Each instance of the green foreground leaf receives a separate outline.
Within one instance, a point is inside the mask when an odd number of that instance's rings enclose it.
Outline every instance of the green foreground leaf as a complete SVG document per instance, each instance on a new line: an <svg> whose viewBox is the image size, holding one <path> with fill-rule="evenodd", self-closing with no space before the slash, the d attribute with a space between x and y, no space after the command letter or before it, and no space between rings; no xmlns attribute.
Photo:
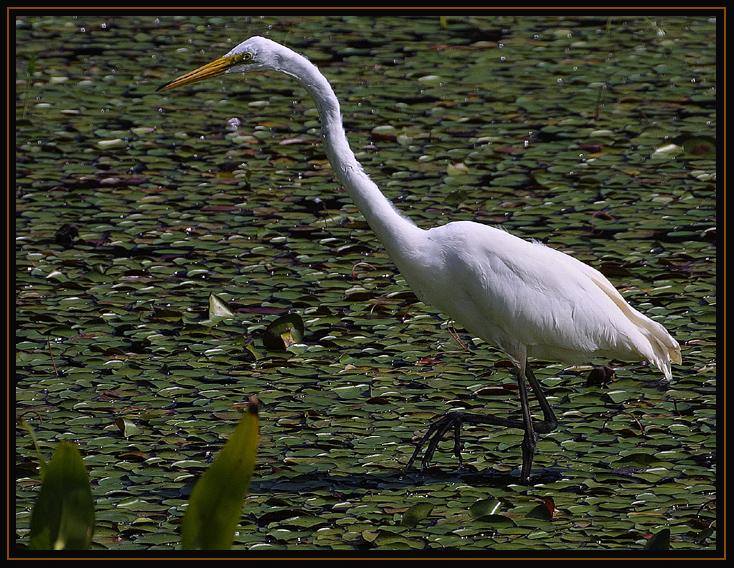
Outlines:
<svg viewBox="0 0 734 568"><path fill-rule="evenodd" d="M242 502L246 495L254 468L259 436L259 425L257 411L257 404L250 404L235 431L219 453L215 460L194 487L183 521L182 549L220 550L230 549L234 538L234 532L241 516Z"/></svg>
<svg viewBox="0 0 734 568"><path fill-rule="evenodd" d="M61 442L55 452L52 459L46 466L41 489L33 509L31 520L30 548L38 550L81 550L89 548L94 530L95 517L94 504L91 492L88 475L78 450L75 445L69 442Z"/></svg>

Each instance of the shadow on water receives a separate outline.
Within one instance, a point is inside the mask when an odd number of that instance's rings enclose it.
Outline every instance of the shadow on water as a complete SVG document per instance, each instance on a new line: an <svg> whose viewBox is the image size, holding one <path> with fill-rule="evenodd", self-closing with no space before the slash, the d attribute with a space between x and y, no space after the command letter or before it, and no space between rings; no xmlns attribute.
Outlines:
<svg viewBox="0 0 734 568"><path fill-rule="evenodd" d="M250 493L285 492L298 492L316 490L324 490L341 491L353 489L366 489L395 490L413 486L417 488L425 485L459 483L480 487L503 487L519 483L518 471L500 472L490 469L481 471L465 470L443 471L436 468L430 468L424 472L416 471L405 473L401 470L388 471L383 473L371 473L342 475L328 472L317 472L290 478L286 480L270 479L263 479L251 482ZM534 473L531 478L532 485L556 482L564 476L560 468L545 468Z"/></svg>

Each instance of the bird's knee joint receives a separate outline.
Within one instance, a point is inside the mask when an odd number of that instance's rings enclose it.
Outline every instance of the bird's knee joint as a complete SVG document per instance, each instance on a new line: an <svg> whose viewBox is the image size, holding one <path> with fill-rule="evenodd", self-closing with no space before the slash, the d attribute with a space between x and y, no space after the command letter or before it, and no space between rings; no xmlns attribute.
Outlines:
<svg viewBox="0 0 734 568"><path fill-rule="evenodd" d="M534 431L533 433L526 433L523 439L522 446L524 450L534 451L537 444L537 435Z"/></svg>

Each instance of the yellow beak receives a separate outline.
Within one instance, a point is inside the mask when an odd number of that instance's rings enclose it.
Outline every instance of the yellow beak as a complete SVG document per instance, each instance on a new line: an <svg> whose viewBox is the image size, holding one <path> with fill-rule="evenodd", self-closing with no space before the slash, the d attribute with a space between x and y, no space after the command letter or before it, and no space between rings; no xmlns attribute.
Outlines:
<svg viewBox="0 0 734 568"><path fill-rule="evenodd" d="M230 67L237 62L230 56L224 56L210 62L171 81L159 87L156 91L163 91L194 83L217 76L223 73Z"/></svg>

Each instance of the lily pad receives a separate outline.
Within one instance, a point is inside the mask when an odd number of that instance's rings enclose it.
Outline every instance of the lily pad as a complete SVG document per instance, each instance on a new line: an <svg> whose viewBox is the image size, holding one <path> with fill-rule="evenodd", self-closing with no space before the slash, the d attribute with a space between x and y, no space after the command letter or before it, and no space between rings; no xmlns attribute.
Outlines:
<svg viewBox="0 0 734 568"><path fill-rule="evenodd" d="M284 350L296 343L302 342L305 329L303 319L297 314L287 314L278 318L266 327L263 337L263 343L266 348L276 350Z"/></svg>

